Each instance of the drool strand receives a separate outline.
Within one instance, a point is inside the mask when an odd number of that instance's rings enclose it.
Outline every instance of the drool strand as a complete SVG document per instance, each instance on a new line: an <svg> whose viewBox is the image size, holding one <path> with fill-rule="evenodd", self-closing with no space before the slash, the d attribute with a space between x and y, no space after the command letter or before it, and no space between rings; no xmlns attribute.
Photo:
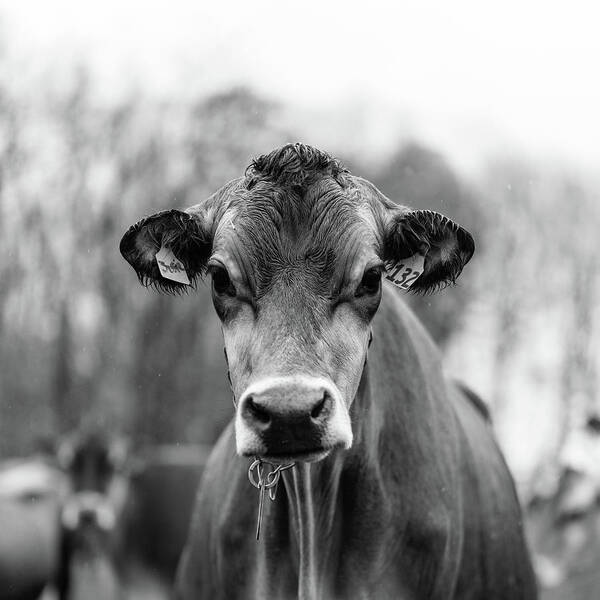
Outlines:
<svg viewBox="0 0 600 600"><path fill-rule="evenodd" d="M248 477L251 484L259 490L259 502L256 531L256 540L259 540L260 532L264 509L264 496L268 490L269 500L274 501L276 497L277 489L282 472L295 466L295 462L290 463L285 465L272 463L256 457L248 469ZM265 465L274 468L265 475Z"/></svg>

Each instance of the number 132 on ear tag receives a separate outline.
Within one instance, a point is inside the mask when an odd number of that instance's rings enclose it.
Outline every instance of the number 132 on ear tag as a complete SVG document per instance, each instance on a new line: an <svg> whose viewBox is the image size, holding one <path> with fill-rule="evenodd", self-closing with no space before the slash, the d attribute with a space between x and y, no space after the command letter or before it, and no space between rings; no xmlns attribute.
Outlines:
<svg viewBox="0 0 600 600"><path fill-rule="evenodd" d="M396 262L392 261L385 262L385 278L401 289L408 290L423 272L424 268L424 263L425 257L418 253Z"/></svg>

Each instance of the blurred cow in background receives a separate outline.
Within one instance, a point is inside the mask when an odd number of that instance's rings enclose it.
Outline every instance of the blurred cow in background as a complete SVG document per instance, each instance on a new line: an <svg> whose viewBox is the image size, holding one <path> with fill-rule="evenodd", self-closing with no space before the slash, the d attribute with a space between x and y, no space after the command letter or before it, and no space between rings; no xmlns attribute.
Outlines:
<svg viewBox="0 0 600 600"><path fill-rule="evenodd" d="M124 439L100 430L89 432L77 432L62 442L58 452L58 460L68 476L69 486L69 495L62 510L61 565L57 584L60 600L81 600L88 598L115 600L122 598L120 569L124 550L122 533L129 493L129 474L126 467L127 451Z"/></svg>
<svg viewBox="0 0 600 600"><path fill-rule="evenodd" d="M110 600L164 600L170 596L176 569L187 535L196 491L210 448L199 445L156 445L133 453L125 437L97 428L77 430L64 438L43 456L14 459L0 464L0 600Z"/></svg>
<svg viewBox="0 0 600 600"><path fill-rule="evenodd" d="M166 599L174 582L175 570L186 539L197 486L209 450L201 446L156 446L133 452L124 438L100 430L71 435L60 447L57 457L70 478L70 493L62 512L63 531L60 574L58 584L60 600L142 598Z"/></svg>
<svg viewBox="0 0 600 600"><path fill-rule="evenodd" d="M597 598L600 585L600 507L600 417L592 414L571 430L561 449L558 466L547 470L529 504L527 510L528 529L535 558L536 569L545 600L586 600Z"/></svg>

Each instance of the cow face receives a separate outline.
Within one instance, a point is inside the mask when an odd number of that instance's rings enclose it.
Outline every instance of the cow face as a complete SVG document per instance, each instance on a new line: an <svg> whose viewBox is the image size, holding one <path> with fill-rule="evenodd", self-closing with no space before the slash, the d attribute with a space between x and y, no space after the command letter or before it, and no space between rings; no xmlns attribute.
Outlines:
<svg viewBox="0 0 600 600"><path fill-rule="evenodd" d="M428 290L455 279L474 251L471 235L443 216L426 211L413 211L393 204L368 182L351 176L338 161L306 145L288 145L254 161L244 177L230 183L206 201L185 211L170 211L149 217L132 226L121 241L121 252L136 271L141 281L167 291L180 290L183 285L162 275L155 258L160 248L168 248L192 282L207 271L212 279L213 304L221 321L236 407L236 441L239 454L264 457L277 462L292 460L320 460L336 447L349 448L353 442L349 409L359 386L371 337L370 323L380 303L383 266L420 253L425 257L425 268L412 289Z"/></svg>
<svg viewBox="0 0 600 600"><path fill-rule="evenodd" d="M122 438L111 436L102 432L77 432L63 440L58 449L58 459L61 466L68 476L70 490L69 496L64 505L62 517L63 526L68 530L76 530L86 525L110 532L115 525L118 516L123 508L126 496L126 478L124 470L127 457L127 450L125 442Z"/></svg>

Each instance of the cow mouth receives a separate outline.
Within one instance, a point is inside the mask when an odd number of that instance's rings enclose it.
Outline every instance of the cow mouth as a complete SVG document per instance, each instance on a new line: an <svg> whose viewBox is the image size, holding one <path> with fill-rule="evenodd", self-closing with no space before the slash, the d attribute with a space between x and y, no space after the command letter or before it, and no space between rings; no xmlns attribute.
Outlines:
<svg viewBox="0 0 600 600"><path fill-rule="evenodd" d="M281 464L292 462L307 462L305 463L317 462L327 457L333 449L333 445L329 447L317 447L296 452L291 452L288 450L284 452L269 452L260 457L266 461Z"/></svg>

